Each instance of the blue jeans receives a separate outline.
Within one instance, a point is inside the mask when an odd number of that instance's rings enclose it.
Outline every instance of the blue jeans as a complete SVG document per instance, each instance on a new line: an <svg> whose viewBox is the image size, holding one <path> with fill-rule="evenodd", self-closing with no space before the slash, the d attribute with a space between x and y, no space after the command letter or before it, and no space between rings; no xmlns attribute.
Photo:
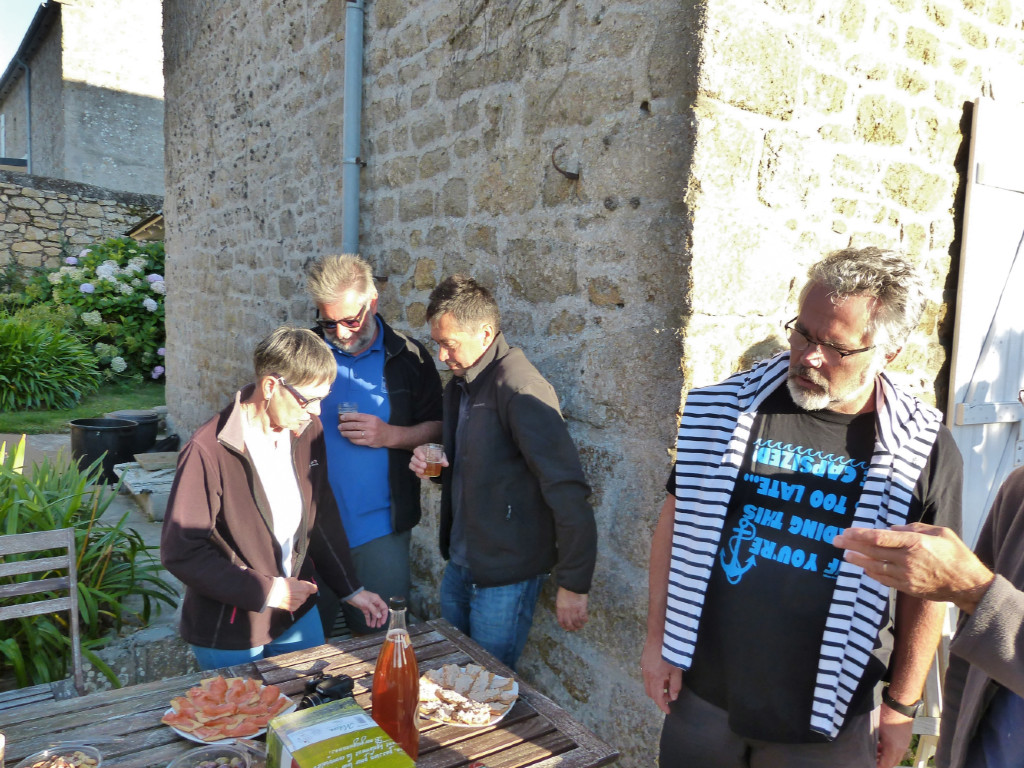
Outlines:
<svg viewBox="0 0 1024 768"><path fill-rule="evenodd" d="M190 645L201 670L213 669L245 663L267 657L304 649L323 644L325 640L318 610L314 607L293 624L288 630L268 644L249 649L235 650L227 650Z"/></svg>
<svg viewBox="0 0 1024 768"><path fill-rule="evenodd" d="M473 583L469 570L450 561L446 567L440 588L441 616L513 670L525 645L532 623L534 611L546 574L523 581L498 587L480 587Z"/></svg>

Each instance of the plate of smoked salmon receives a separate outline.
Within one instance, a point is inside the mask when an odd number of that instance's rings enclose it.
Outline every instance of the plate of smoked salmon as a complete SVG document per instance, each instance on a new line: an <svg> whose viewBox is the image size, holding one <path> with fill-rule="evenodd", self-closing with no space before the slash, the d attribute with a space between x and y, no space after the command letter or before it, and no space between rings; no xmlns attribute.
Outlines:
<svg viewBox="0 0 1024 768"><path fill-rule="evenodd" d="M267 685L250 678L225 678L219 675L201 680L200 684L190 689L182 696L174 697L161 720L183 738L199 743L214 744L232 741L237 738L251 738L264 733L270 720L297 707L276 685Z"/></svg>

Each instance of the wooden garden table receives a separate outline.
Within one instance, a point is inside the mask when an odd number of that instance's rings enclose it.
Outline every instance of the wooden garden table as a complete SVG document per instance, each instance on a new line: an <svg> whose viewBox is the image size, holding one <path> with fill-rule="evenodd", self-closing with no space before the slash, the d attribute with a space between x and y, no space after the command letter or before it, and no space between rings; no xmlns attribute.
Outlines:
<svg viewBox="0 0 1024 768"><path fill-rule="evenodd" d="M496 673L517 678L520 698L502 721L495 725L472 729L420 720L420 754L416 765L426 768L454 768L478 762L490 768L551 767L592 768L613 763L619 754L541 693L519 678L449 623L439 619L410 625L409 629L421 672L448 663L477 663ZM6 765L10 768L23 758L57 741L78 741L96 745L103 754L103 768L164 768L173 758L197 744L183 739L159 721L173 698L212 674L207 671L59 701L33 704L0 713L0 731L6 735ZM369 711L371 677L384 635L348 639L219 671L226 676L250 676L275 685L296 701L303 695L306 678L320 670L327 674L346 674L354 679L356 701Z"/></svg>

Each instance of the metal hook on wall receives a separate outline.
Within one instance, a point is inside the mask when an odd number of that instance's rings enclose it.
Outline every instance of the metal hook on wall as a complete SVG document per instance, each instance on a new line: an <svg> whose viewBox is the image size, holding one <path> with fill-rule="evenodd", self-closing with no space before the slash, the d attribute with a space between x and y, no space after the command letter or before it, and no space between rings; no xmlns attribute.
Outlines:
<svg viewBox="0 0 1024 768"><path fill-rule="evenodd" d="M551 162L556 171L557 171L569 180L575 181L580 179L580 167L577 163L577 171L573 172L565 170L559 166L555 158L556 152L564 146L565 142L563 141L556 145L551 152Z"/></svg>

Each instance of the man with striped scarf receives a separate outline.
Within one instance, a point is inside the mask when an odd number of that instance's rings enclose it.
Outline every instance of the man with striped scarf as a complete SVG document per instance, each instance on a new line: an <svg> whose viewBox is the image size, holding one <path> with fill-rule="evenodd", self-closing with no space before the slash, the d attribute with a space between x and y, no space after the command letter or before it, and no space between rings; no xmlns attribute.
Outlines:
<svg viewBox="0 0 1024 768"><path fill-rule="evenodd" d="M903 258L876 248L838 251L812 267L800 297L799 314L786 325L790 349L714 386L690 390L679 430L676 463L652 542L648 634L641 662L646 692L667 714L660 743L660 768L844 768L848 766L890 768L903 759L924 681L940 634L941 606L900 593L891 604L889 590L844 559L831 541L847 527L885 527L916 521L959 529L962 461L939 412L896 388L884 372L918 322L925 301L920 278Z"/></svg>

